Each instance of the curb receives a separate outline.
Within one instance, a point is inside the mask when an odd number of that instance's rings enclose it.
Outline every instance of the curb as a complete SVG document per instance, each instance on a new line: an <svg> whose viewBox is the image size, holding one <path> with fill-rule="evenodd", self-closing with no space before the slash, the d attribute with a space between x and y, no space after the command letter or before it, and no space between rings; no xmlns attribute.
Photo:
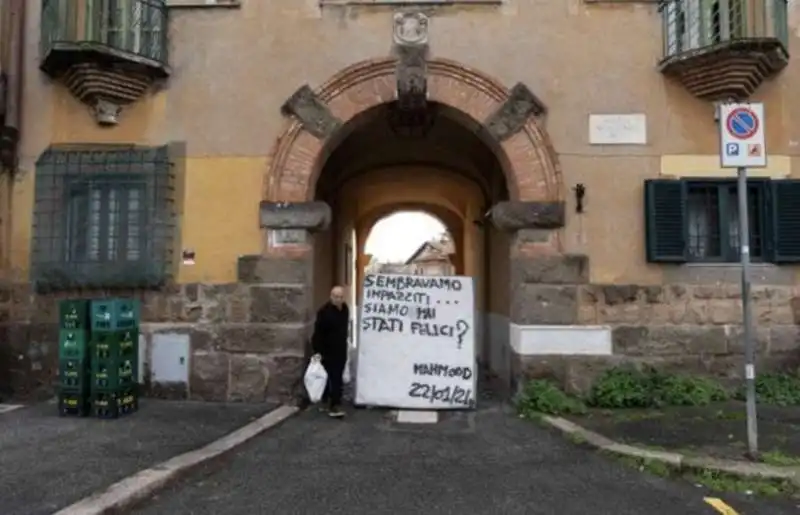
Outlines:
<svg viewBox="0 0 800 515"><path fill-rule="evenodd" d="M256 420L201 448L180 455L130 476L112 485L103 491L83 499L55 513L54 515L100 515L127 507L147 498L190 469L230 451L263 432L277 425L298 412L298 408L289 406L280 406Z"/></svg>
<svg viewBox="0 0 800 515"><path fill-rule="evenodd" d="M674 452L653 450L617 442L563 418L543 415L541 419L544 423L568 435L579 438L589 445L599 450L622 456L659 462L680 470L691 469L704 469L745 478L755 478L775 480L789 480L794 484L800 486L800 467L781 467L760 463L730 460L724 460L708 457L689 456Z"/></svg>

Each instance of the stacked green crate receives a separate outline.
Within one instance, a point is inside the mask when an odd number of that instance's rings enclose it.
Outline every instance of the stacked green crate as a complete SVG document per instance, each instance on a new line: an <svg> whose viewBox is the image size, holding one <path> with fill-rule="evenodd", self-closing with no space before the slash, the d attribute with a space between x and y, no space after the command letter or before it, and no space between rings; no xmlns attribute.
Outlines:
<svg viewBox="0 0 800 515"><path fill-rule="evenodd" d="M140 309L138 301L130 299L104 299L92 301L90 308L92 361L91 360L91 397L92 413L101 418L114 418L134 412L138 409L138 393L137 389L138 369L138 341L140 317Z"/></svg>
<svg viewBox="0 0 800 515"><path fill-rule="evenodd" d="M59 302L59 386L58 397L59 415L64 416L71 415L86 416L90 409L90 369L91 355L89 347L89 301L85 300L72 299Z"/></svg>

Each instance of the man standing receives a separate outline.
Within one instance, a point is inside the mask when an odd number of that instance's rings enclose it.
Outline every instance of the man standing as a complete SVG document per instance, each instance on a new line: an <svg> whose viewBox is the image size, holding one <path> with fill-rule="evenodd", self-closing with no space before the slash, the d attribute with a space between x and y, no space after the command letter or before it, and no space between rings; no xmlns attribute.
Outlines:
<svg viewBox="0 0 800 515"><path fill-rule="evenodd" d="M337 286L331 290L330 300L323 305L317 312L312 339L313 352L321 358L322 363L328 375L328 381L326 392L329 402L329 416L336 418L344 417L344 413L341 408L343 384L343 373L347 362L348 348L349 309L344 300L343 287Z"/></svg>

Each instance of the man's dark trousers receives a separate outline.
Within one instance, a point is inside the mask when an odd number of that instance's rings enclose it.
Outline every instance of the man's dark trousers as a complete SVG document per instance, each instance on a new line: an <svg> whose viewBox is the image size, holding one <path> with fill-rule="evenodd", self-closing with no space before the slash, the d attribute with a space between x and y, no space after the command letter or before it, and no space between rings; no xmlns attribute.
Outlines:
<svg viewBox="0 0 800 515"><path fill-rule="evenodd" d="M323 398L328 400L331 407L337 407L341 406L343 390L343 375L347 360L345 356L326 356L322 355L322 363L328 376L328 380Z"/></svg>

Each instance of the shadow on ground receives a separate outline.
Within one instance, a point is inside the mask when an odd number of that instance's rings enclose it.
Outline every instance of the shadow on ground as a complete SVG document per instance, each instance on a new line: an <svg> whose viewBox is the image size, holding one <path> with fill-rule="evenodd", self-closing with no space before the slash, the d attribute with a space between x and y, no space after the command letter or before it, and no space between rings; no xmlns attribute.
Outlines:
<svg viewBox="0 0 800 515"><path fill-rule="evenodd" d="M0 415L0 514L5 515L48 515L123 478L177 455L202 446L230 432L275 407L266 405L224 405L212 403L165 401L142 399L140 412L115 420L104 420L89 418L60 418L55 404L46 402Z"/></svg>
<svg viewBox="0 0 800 515"><path fill-rule="evenodd" d="M691 454L702 454L724 459L743 459L747 448L746 419L745 404L738 402L729 402L700 407L677 407L654 410L594 410L585 416L568 417L573 421L585 427L617 441L685 452ZM777 465L800 465L800 408L766 406L759 406L758 426L760 450L776 461L783 457L787 463L773 463ZM792 462L792 457L797 457L797 462Z"/></svg>

